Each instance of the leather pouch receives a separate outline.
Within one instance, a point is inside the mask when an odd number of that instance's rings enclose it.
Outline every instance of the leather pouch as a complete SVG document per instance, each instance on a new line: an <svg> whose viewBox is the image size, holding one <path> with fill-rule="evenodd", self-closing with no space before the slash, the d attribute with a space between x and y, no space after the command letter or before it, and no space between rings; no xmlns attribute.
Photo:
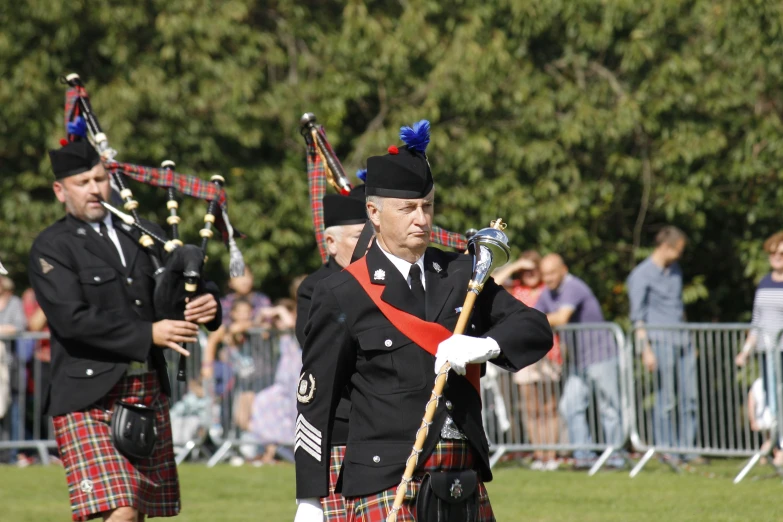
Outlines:
<svg viewBox="0 0 783 522"><path fill-rule="evenodd" d="M156 410L147 406L117 401L115 403L110 424L112 441L118 451L131 460L148 458L152 455L157 439L157 430L155 425L156 417Z"/></svg>
<svg viewBox="0 0 783 522"><path fill-rule="evenodd" d="M416 521L421 522L475 522L478 518L478 473L474 470L466 470L462 471L453 471L431 472L424 475L416 503Z"/></svg>

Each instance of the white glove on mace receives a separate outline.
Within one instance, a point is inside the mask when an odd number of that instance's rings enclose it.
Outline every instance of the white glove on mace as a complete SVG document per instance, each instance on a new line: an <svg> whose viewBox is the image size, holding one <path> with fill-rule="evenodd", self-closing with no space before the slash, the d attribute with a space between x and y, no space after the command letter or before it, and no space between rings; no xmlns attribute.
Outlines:
<svg viewBox="0 0 783 522"><path fill-rule="evenodd" d="M451 369L460 375L466 375L466 365L472 363L483 363L493 358L497 357L500 353L500 349L498 344L493 338L480 338L457 334L455 334L439 344L436 355L435 366L435 372L437 375L446 362L450 363Z"/></svg>
<svg viewBox="0 0 783 522"><path fill-rule="evenodd" d="M297 499L298 506L295 517L294 522L324 522L324 515L322 506L319 498L306 498L304 499Z"/></svg>

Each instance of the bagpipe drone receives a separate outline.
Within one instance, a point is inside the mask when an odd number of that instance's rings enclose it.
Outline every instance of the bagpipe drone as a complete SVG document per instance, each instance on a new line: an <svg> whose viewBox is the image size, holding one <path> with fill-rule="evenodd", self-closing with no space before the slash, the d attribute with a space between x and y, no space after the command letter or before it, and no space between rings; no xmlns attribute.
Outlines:
<svg viewBox="0 0 783 522"><path fill-rule="evenodd" d="M307 147L307 167L309 194L316 240L322 260L326 262L327 256L324 234L323 197L326 191L327 183L342 195L347 196L353 187L336 155L327 139L323 127L317 124L316 116L312 113L305 113L300 120L300 131L305 140ZM465 251L467 247L467 240L465 236L449 231L437 226L433 225L430 238L432 242L461 251ZM363 182L365 171L361 170L356 175Z"/></svg>

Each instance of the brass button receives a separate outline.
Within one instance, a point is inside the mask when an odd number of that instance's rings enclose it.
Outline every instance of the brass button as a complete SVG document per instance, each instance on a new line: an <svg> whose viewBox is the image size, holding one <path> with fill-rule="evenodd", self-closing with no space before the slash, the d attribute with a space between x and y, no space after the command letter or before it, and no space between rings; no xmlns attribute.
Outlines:
<svg viewBox="0 0 783 522"><path fill-rule="evenodd" d="M133 279L129 277L129 278L126 279L127 285L129 285L129 286L133 283Z"/></svg>
<svg viewBox="0 0 783 522"><path fill-rule="evenodd" d="M380 457L376 455L376 456L373 457L373 462L378 463L379 463L381 459Z"/></svg>
<svg viewBox="0 0 783 522"><path fill-rule="evenodd" d="M95 372L91 369L87 369L86 371L86 375L88 376L92 376L94 373Z"/></svg>
<svg viewBox="0 0 783 522"><path fill-rule="evenodd" d="M393 343L391 339L386 339L384 344L385 344L386 347L391 347Z"/></svg>
<svg viewBox="0 0 783 522"><path fill-rule="evenodd" d="M138 306L142 306L142 301L137 299L136 301L135 299L135 304Z"/></svg>
<svg viewBox="0 0 783 522"><path fill-rule="evenodd" d="M101 278L99 276L95 276L94 279L94 281L99 282L101 281Z"/></svg>
<svg viewBox="0 0 783 522"><path fill-rule="evenodd" d="M447 400L445 403L446 409L450 411L454 408L453 407L452 402Z"/></svg>

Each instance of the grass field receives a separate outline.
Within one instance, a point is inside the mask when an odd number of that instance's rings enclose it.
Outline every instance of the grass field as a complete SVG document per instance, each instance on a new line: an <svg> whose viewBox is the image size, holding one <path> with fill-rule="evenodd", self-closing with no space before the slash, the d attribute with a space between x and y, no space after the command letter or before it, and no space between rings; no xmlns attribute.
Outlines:
<svg viewBox="0 0 783 522"><path fill-rule="evenodd" d="M680 475L652 461L636 479L629 479L627 472L608 471L589 478L583 471L535 472L509 465L496 470L495 480L487 486L498 521L593 521L597 522L748 521L768 521L783 520L779 499L783 490L780 478L771 478L771 467L757 468L740 485L733 485L731 479L741 467L742 461L716 461ZM287 464L257 468L220 466L210 470L195 463L181 467L183 510L178 520L185 522L228 521L292 521L294 512L294 468ZM63 469L53 466L46 468L36 466L27 468L0 467L0 522L41 522L70 520Z"/></svg>

